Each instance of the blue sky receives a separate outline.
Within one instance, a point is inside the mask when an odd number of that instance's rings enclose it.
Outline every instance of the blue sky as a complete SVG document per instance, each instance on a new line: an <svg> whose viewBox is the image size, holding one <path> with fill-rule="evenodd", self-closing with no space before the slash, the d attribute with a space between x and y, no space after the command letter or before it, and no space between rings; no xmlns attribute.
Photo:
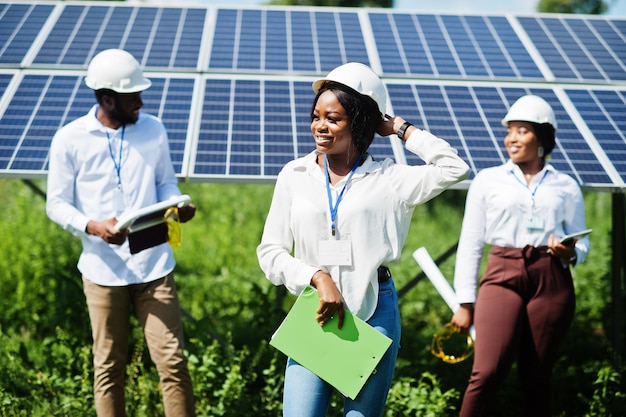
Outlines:
<svg viewBox="0 0 626 417"><path fill-rule="evenodd" d="M486 13L491 12L502 13L506 12L513 13L533 13L539 0L516 0L512 1L490 0L395 0L395 9L414 10L429 12L448 12L471 13ZM267 3L268 0L182 0L181 3L185 2L198 4L199 3L207 5L261 5ZM617 16L626 17L626 0L609 0L611 6L608 16Z"/></svg>

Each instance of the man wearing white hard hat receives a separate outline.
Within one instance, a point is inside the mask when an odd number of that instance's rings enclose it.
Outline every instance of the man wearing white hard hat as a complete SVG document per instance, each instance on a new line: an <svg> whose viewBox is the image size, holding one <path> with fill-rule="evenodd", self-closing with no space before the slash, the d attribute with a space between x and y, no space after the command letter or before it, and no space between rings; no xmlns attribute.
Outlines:
<svg viewBox="0 0 626 417"><path fill-rule="evenodd" d="M550 417L550 383L553 366L574 314L575 298L570 267L585 260L589 249L589 238L585 236L562 243L561 237L586 230L584 203L580 188L573 178L556 170L547 160L555 146L557 123L552 107L542 98L533 94L520 97L511 107L501 123L507 128L504 144L510 158L505 164L479 171L469 189L456 259L454 283L457 299L461 306L453 316L452 323L460 332L466 332L474 323L476 336L473 368L463 401L460 415L464 417L490 415L489 404L511 367L517 359L522 391L522 415L528 417ZM491 246L486 269L477 291L478 275L485 244Z"/></svg>
<svg viewBox="0 0 626 417"><path fill-rule="evenodd" d="M415 207L433 198L468 175L469 167L446 141L412 125L401 117L387 115L387 91L381 79L366 64L348 63L336 68L325 77L313 83L314 97L311 112L312 152L286 164L279 173L260 245L256 248L260 265L269 280L276 285L284 285L294 295L300 294L309 286L316 287L319 303L316 319L321 326L343 326L346 310L367 322L372 327L392 339L392 343L359 393L354 398L344 397L344 416L382 417L392 380L400 339L400 319L397 295L389 266L400 257ZM285 374L283 416L318 417L326 414L334 387L290 357ZM407 150L421 157L425 163L422 167L397 164L391 159L379 160L367 152L376 133L385 136L396 135L404 142ZM336 359L331 355L326 359L331 367Z"/></svg>
<svg viewBox="0 0 626 417"><path fill-rule="evenodd" d="M165 412L167 417L195 416L192 386L184 353L183 327L173 273L175 262L171 246L164 242L135 251L130 248L127 229L116 229L117 218L121 213L146 207L181 194L170 157L167 133L161 121L155 117L140 111L142 105L141 92L152 86L136 59L128 52L118 49L107 49L94 56L88 67L85 84L94 91L97 102L88 113L63 127L55 134L51 145L47 189L47 214L54 221L81 239L83 250L77 264L82 276L93 336L95 408L98 416L125 416L124 384L130 326L129 319L133 308L142 327L150 353L160 376ZM194 217L195 206L180 207L178 214L182 223Z"/></svg>

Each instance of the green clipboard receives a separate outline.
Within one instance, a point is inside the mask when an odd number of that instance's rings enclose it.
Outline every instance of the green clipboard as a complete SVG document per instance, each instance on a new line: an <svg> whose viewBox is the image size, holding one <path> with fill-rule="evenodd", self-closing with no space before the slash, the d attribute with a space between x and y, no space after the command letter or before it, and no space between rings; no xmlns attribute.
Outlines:
<svg viewBox="0 0 626 417"><path fill-rule="evenodd" d="M338 316L334 318L322 327L315 319L319 303L317 292L313 287L307 287L297 299L286 317L271 338L269 344L301 364L349 398L354 399L358 394L391 344L392 340L346 310L342 329L337 328Z"/></svg>

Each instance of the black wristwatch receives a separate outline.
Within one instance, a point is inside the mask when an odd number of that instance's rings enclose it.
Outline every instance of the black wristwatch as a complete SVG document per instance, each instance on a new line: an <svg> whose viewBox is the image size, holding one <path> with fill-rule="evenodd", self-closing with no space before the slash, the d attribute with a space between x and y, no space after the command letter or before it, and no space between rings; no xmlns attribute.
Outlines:
<svg viewBox="0 0 626 417"><path fill-rule="evenodd" d="M398 130L397 135L399 139L404 140L404 138L406 131L409 128L407 127L414 126L409 122L407 122L405 121Z"/></svg>

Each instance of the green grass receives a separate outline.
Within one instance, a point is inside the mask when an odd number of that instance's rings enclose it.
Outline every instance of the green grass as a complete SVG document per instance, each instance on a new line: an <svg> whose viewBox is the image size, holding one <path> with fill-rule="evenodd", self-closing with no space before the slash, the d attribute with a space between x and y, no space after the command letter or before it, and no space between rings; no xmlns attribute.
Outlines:
<svg viewBox="0 0 626 417"><path fill-rule="evenodd" d="M186 314L186 336L199 416L279 416L284 358L266 343L294 299L271 285L264 277L257 264L256 252L273 189L272 185L211 184L181 183L182 191L191 195L198 208L196 218L182 226L183 242L175 251L178 263L176 277L182 306ZM3 347L0 366L0 416L72 416L92 414L90 333L80 276L75 266L80 250L80 241L51 222L45 215L44 201L19 180L0 180L0 201L4 210L0 222L0 272L0 310L0 343ZM585 197L592 247L587 263L577 266L574 276L577 293L577 314L554 374L554 414L571 417L626 415L622 368L615 366L610 342L611 320L611 281L610 270L611 194L589 192ZM430 282L425 278L409 288L400 300L403 334L394 387L389 397L388 416L455 416L471 367L471 360L450 366L429 354L432 336L452 315ZM461 225L465 191L449 191L416 210L401 261L391 267L397 288L402 289L421 272L411 253L424 245L434 259L457 243ZM157 377L139 330L134 328L129 355L127 391L129 416L160 416L161 408ZM500 417L517 416L518 391L514 370L500 391L494 408ZM454 255L439 266L446 277L453 277ZM341 404L336 397L329 415L338 417Z"/></svg>

